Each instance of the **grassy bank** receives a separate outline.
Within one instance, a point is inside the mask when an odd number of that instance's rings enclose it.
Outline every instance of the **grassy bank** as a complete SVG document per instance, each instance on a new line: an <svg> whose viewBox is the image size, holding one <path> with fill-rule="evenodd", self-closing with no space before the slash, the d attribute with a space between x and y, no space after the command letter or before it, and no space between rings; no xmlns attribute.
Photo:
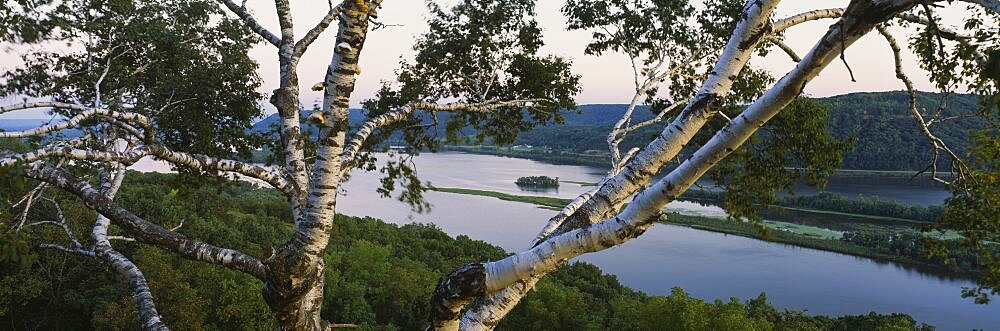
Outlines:
<svg viewBox="0 0 1000 331"><path fill-rule="evenodd" d="M896 262L960 276L970 276L970 272L960 272L943 265L896 254L881 252L871 248L840 240L828 230L816 227L784 222L764 221L765 232L757 226L748 222L740 222L713 217L686 215L668 211L665 215L664 223L685 226L701 230L723 233L802 247L810 248L884 261ZM534 204L543 208L559 210L568 203L570 199L516 195L492 191L457 188L434 188L435 191L497 198L501 200Z"/></svg>
<svg viewBox="0 0 1000 331"><path fill-rule="evenodd" d="M442 192L479 196L492 197L507 201L529 203L537 205L544 208L551 209L560 210L571 201L567 199L547 197L514 195L499 192L482 190L459 188L436 187L431 190Z"/></svg>
<svg viewBox="0 0 1000 331"><path fill-rule="evenodd" d="M802 247L821 250L884 261L899 263L925 268L929 271L942 272L957 276L973 276L968 273L960 273L941 265L894 254L881 253L866 247L835 239L830 239L817 235L804 235L799 233L777 229L768 226L769 231L763 232L752 224L745 222L739 222L715 218L686 215L675 213L666 213L664 223L685 226L696 229L733 235Z"/></svg>

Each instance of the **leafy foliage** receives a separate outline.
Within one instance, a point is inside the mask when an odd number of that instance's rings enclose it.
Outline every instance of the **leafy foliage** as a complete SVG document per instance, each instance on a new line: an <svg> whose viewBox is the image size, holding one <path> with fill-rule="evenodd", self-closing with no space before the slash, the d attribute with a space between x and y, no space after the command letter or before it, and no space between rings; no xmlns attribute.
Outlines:
<svg viewBox="0 0 1000 331"><path fill-rule="evenodd" d="M827 130L828 108L815 100L799 98L768 122L750 140L711 170L708 175L714 182L725 187L726 195L723 207L732 217L759 220L757 212L760 205L770 205L778 199L777 192L781 191L792 192L800 177L809 185L819 187L825 185L826 177L832 174L839 167L842 155L852 143L831 137Z"/></svg>
<svg viewBox="0 0 1000 331"><path fill-rule="evenodd" d="M327 267L323 317L332 321L360 324L366 330L411 330L426 327L427 305L435 280L443 273L471 261L497 260L508 254L499 248L464 236L453 238L432 225L412 224L396 226L371 218L339 216L325 257ZM669 296L649 296L620 285L616 277L604 274L598 267L584 263L574 263L544 279L497 328L503 330L530 328L543 330L630 329L658 329L664 325L674 325L683 330L744 329L747 324L765 329L798 329L829 330L894 328L913 329L919 327L909 316L898 314L836 317L809 316L797 311L780 312L768 304L764 295L743 304L736 299L705 302L675 288ZM25 268L0 268L0 318L0 323L20 329L133 329L138 327L136 314L127 289L114 272L96 261L53 251L40 252L38 261ZM236 248L251 254L260 254L271 245L276 245L291 232L287 203L277 191L254 188L249 184L208 185L181 192L166 185L174 175L131 173L119 197L122 204L151 221L185 219L179 232L196 239ZM190 261L157 249L118 241L115 246L139 265L148 279L161 314L168 324L182 329L274 329L274 322L258 293L262 284L252 277L220 267ZM63 200L67 211L81 211L70 219L90 219L95 216L70 198ZM33 242L52 238L32 236Z"/></svg>
<svg viewBox="0 0 1000 331"><path fill-rule="evenodd" d="M261 145L260 138L245 132L262 113L256 102L262 97L255 90L261 83L256 73L258 66L246 53L257 40L243 28L241 22L223 16L215 2L200 0L175 0L155 2L92 0L18 1L19 5L0 11L0 22L10 22L3 34L5 41L21 43L22 49L64 43L67 47L39 47L25 56L23 66L3 74L0 94L9 96L36 97L92 105L101 104L113 110L127 110L141 113L154 118L159 137L167 146L186 151L219 156L232 155L234 151L248 157L251 150ZM73 115L70 110L54 109L61 115Z"/></svg>
<svg viewBox="0 0 1000 331"><path fill-rule="evenodd" d="M465 0L446 8L433 1L427 3L432 15L428 20L430 29L415 42L414 49L417 53L412 63L404 61L397 73L397 82L384 84L375 97L363 103L365 118L372 118L388 113L415 102L439 102L443 100L476 103L510 100L543 99L529 107L502 107L489 112L459 111L440 118L436 113L412 112L406 119L379 129L366 141L363 152L358 161L368 171L379 169L371 151L386 150L389 138L401 144L403 154L412 155L424 150L436 151L442 142L482 142L488 139L499 144L508 144L514 141L519 133L530 130L537 125L562 122L561 111L575 109L574 95L580 91L579 77L570 72L570 62L557 56L542 56L538 52L542 44L541 31L535 18L534 0L484 1ZM401 184L402 190L399 200L409 203L418 211L423 210L421 184L404 156L380 169L386 176L379 192L386 196Z"/></svg>

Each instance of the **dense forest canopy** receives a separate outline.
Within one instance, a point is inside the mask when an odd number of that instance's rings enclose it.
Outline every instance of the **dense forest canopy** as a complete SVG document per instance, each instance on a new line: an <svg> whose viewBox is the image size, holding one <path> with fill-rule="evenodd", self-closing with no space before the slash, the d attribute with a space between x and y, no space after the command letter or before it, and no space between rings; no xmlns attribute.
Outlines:
<svg viewBox="0 0 1000 331"><path fill-rule="evenodd" d="M709 178L727 194L722 208L733 217L760 222L759 212L802 180L821 188L855 141L876 154L884 140L915 143L898 147L909 154L923 145L930 153L922 170L953 193L933 229L957 232L986 272L965 294L983 304L1000 291L1000 258L992 247L1000 235L1000 97L996 97L1000 74L1000 1L992 1L851 0L844 8L817 8L785 17L775 16L780 0L710 0L699 6L681 0L567 0L559 18L537 17L533 0L428 2L427 31L413 39L414 57L402 59L396 78L383 84L352 118L351 104L370 32L392 23L381 14L383 0L330 1L321 20L297 30L290 0L275 0L276 27L262 24L244 4L228 0L175 0L154 3L125 0L15 0L0 9L0 36L5 44L42 49L27 54L23 65L3 73L0 95L31 97L0 106L0 113L47 109L61 116L56 121L25 130L0 133L2 258L8 282L23 283L12 297L35 301L55 279L40 278L52 265L79 268L77 276L96 277L99 326L162 329L238 320L291 330L324 330L356 322L447 330L496 328L510 315L512 323L637 328L665 321L704 330L750 324L766 328L787 328L918 327L907 317L874 315L833 319L775 312L763 300L704 303L681 292L651 299L624 289L592 270L590 279L608 286L613 317L565 320L542 309L570 309L582 316L593 301L556 282L571 259L627 243L669 217L662 210L702 178ZM609 171L594 187L560 207L524 249L509 254L464 238L429 241L428 257L391 256L393 242L364 239L367 231L391 234L398 230L369 220L346 219L337 208L338 197L353 171L376 172L381 178L374 191L425 212L425 185L414 166L413 155L449 144L511 143L538 126L564 123L582 87L570 59L543 53L541 19L566 19L568 29L590 33L586 55L624 54L632 62L635 92L621 117L594 135L604 139ZM826 68L845 59L845 50L867 35L881 38L904 93L886 96L886 105L903 103L903 115L868 97L875 110L841 101L849 111L835 112L838 100L825 103L802 96L803 89ZM904 49L916 56L920 71L943 93L968 92L981 99L977 109L957 107L916 91L902 60ZM126 168L145 157L156 157L180 172L167 186L144 182ZM332 54L323 82L299 82L302 54L318 47ZM815 20L830 23L808 51L785 45L784 31ZM275 47L277 72L258 73L260 66L245 54L256 43ZM242 189L252 196L204 188L230 184L233 174L249 177L273 190ZM279 113L268 134L250 130L265 98ZM944 124L960 117L978 117L983 125L963 146L954 146L964 128ZM786 72L769 72L756 59L773 52L783 52L795 66ZM941 25L940 5L965 8L960 29ZM894 132L906 128L899 116L908 116L926 146ZM277 77L278 85L268 97L256 94L261 75ZM324 96L307 116L301 94L308 87ZM414 282L392 282L384 276L402 264ZM259 148L268 153L268 166L246 161ZM435 229L411 225L416 236L442 237ZM335 25L335 41L321 45L316 38ZM215 304L221 310L203 310L179 297ZM863 154L855 166L886 166ZM210 202L231 198L240 208L224 209ZM911 167L919 160L898 155L892 162ZM947 245L928 248L929 254L947 257ZM182 210L166 202L195 196ZM563 299L547 302L531 301L529 293ZM117 275L89 273L96 263ZM89 305L84 291L68 305ZM119 286L104 286L111 276L123 280ZM644 104L655 117L636 116ZM407 294L390 299L384 294L396 290ZM681 310L683 320L661 312ZM394 138L400 148L384 154ZM843 131L831 133L831 120Z"/></svg>

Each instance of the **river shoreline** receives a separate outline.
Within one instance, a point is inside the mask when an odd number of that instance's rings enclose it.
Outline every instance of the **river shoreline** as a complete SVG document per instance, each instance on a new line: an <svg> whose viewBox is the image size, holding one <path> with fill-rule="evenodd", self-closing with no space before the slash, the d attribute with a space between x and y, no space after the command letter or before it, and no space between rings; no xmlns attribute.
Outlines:
<svg viewBox="0 0 1000 331"><path fill-rule="evenodd" d="M820 238L791 231L768 227L768 231L762 232L760 227L748 222L739 223L721 218L687 214L682 214L668 210L661 223L683 226L699 230L740 236L763 241L778 243L871 259L880 262L890 262L915 268L923 272L947 277L974 280L979 272L959 272L942 265L914 259L909 257L873 251L865 247L837 240ZM567 199L547 197L516 195L491 191L461 188L447 188L431 188L439 192L488 197L492 197L507 201L532 204L544 209L559 210L571 200Z"/></svg>
<svg viewBox="0 0 1000 331"><path fill-rule="evenodd" d="M444 146L441 151L460 152L474 154L508 157L526 159L560 165L588 166L606 169L611 159L605 155L595 154L585 154L562 151L550 151L544 152L535 148L524 148L481 146ZM917 180L920 179L929 178L929 174L912 171L854 170L856 169L838 169L835 174L830 177L830 181L836 181L846 184L862 183L867 184L883 184L906 185L916 187L944 187L940 184L930 180ZM939 172L938 175L945 178L949 177L951 173Z"/></svg>

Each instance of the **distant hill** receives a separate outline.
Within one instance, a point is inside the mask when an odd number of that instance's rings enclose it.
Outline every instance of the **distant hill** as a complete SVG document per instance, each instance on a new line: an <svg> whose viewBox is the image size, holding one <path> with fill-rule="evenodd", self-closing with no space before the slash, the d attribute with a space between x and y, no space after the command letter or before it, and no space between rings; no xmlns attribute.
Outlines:
<svg viewBox="0 0 1000 331"><path fill-rule="evenodd" d="M39 119L0 119L0 129L7 131L19 131L28 129L40 126L47 122L47 120Z"/></svg>
<svg viewBox="0 0 1000 331"><path fill-rule="evenodd" d="M856 93L819 99L831 106L831 115L829 127L834 135L844 137L856 134L857 138L855 148L844 156L844 167L850 169L889 170L921 170L927 166L932 156L931 146L921 132L918 125L910 114L908 96L904 91L875 93ZM932 131L950 147L959 154L964 154L969 142L969 131L985 128L987 123L979 118L965 118L937 123L932 126ZM975 114L980 107L978 97L971 95L948 95L945 107L941 107L941 117L945 118L962 114ZM936 112L945 95L938 93L918 93L918 105L932 113Z"/></svg>
<svg viewBox="0 0 1000 331"><path fill-rule="evenodd" d="M0 130L9 132L12 131L21 131L38 127L47 124L47 123L60 121L61 119L54 120L46 119L0 119ZM67 137L78 137L83 135L83 131L76 129L69 129L60 131Z"/></svg>
<svg viewBox="0 0 1000 331"><path fill-rule="evenodd" d="M845 155L843 169L885 170L922 170L931 158L930 146L919 130L908 110L908 96L903 90L893 92L856 93L817 99L831 107L829 127L833 135L843 138L853 136L857 137L855 149ZM609 129L623 114L627 104L590 104L579 106L577 112L564 112L565 123L561 125L542 126L520 135L515 143L579 152L590 150L604 151L606 147L605 137ZM985 122L979 119L962 119L935 124L933 128L935 133L959 153L964 152L968 144L968 134L971 130L985 127ZM942 108L942 117L973 113L978 109L979 102L978 97L971 95L953 94L947 96L946 107ZM623 149L647 142L663 128L659 125L635 132L623 145ZM939 93L919 92L918 103L922 108L936 111L944 95ZM270 125L277 123L277 115L273 115L257 123L251 130L264 133ZM647 107L642 106L636 109L633 119L640 121L654 117ZM350 113L350 121L354 126L363 120L362 110L353 108ZM441 121L446 121L447 113L439 114Z"/></svg>
<svg viewBox="0 0 1000 331"><path fill-rule="evenodd" d="M904 92L856 93L817 99L831 107L830 112L829 129L834 136L842 138L854 136L857 140L854 149L845 155L842 167L846 169L881 170L923 170L933 155L929 144L909 112L908 95ZM623 104L583 105L579 107L581 114L566 115L566 125L542 127L521 135L515 143L580 152L589 150L606 151L605 137L611 126L623 113L627 106ZM958 153L964 153L968 143L968 134L971 130L984 128L986 123L977 117L937 123L933 125L933 132ZM979 106L979 99L975 95L947 95L946 107L942 108L941 117L975 113ZM623 150L643 144L660 132L662 125L650 127L636 132L623 143ZM918 93L918 106L935 112L944 96L942 93ZM646 107L636 111L636 120L652 118Z"/></svg>
<svg viewBox="0 0 1000 331"><path fill-rule="evenodd" d="M273 114L255 123L251 128L249 132L261 133L269 131L272 125L278 125L279 119L278 114ZM353 125L361 122L364 118L361 109L349 109L349 122ZM304 120L307 116L314 111L302 111L300 114L300 118Z"/></svg>

